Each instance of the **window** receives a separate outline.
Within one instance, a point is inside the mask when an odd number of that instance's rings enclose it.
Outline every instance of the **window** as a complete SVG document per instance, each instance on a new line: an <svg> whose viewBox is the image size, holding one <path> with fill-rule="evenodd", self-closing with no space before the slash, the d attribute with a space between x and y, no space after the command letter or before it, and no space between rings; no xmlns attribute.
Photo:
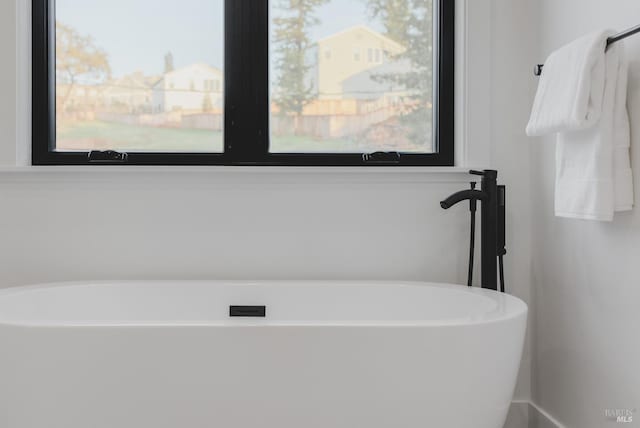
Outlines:
<svg viewBox="0 0 640 428"><path fill-rule="evenodd" d="M148 0L33 0L33 163L37 165L99 164L319 165L453 165L453 76L454 2L447 0L277 0L246 3L235 0L183 0L179 2L155 2L153 14L148 14ZM386 15L384 1L406 3L406 19ZM140 37L141 28L148 36Z"/></svg>
<svg viewBox="0 0 640 428"><path fill-rule="evenodd" d="M203 84L204 87L206 92L218 92L221 90L220 81L218 80L214 80L210 79L212 80L205 80Z"/></svg>
<svg viewBox="0 0 640 428"><path fill-rule="evenodd" d="M353 50L353 59L355 62L359 62L361 57L361 49L358 47L354 47Z"/></svg>

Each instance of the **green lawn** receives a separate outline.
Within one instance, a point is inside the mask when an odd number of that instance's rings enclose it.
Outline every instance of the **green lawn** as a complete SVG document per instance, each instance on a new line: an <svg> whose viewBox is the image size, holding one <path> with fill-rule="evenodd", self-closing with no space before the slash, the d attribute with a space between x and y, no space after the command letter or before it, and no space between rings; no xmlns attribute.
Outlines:
<svg viewBox="0 0 640 428"><path fill-rule="evenodd" d="M356 142L352 140L339 139L323 140L301 136L279 136L272 137L270 146L272 152L279 153L293 153L300 152L309 153L318 152L322 153L333 152L359 152L358 146Z"/></svg>
<svg viewBox="0 0 640 428"><path fill-rule="evenodd" d="M105 150L109 149L128 152L144 151L149 152L210 152L215 153L223 151L223 140L222 133L206 130L170 128L160 128L148 126L135 126L109 122L93 121L91 122L80 122L69 125L59 125L57 132L57 149L62 150ZM359 152L356 141L335 139L331 140L322 140L301 136L273 137L271 144L272 151L281 153L310 152Z"/></svg>
<svg viewBox="0 0 640 428"><path fill-rule="evenodd" d="M204 130L169 128L161 128L142 126L136 126L107 122L94 121L75 123L71 125L59 126L57 132L57 148L64 150L105 150L109 149L128 152L142 151L153 152L222 152L223 148L222 133Z"/></svg>

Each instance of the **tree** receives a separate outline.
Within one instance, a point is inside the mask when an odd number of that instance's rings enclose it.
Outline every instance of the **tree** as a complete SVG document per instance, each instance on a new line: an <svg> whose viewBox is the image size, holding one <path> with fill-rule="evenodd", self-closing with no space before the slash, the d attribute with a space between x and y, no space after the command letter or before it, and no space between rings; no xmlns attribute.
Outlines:
<svg viewBox="0 0 640 428"><path fill-rule="evenodd" d="M430 121L426 118L430 116L432 103L433 61L433 36L432 32L433 24L433 2L428 0L368 0L371 13L376 17L380 17L388 35L392 38L405 46L406 50L392 59L399 61L403 60L408 62L410 66L407 71L398 73L391 73L374 76L378 80L391 82L406 89L408 93L404 103L407 109L401 119L409 128L409 139L416 144L422 144L426 136L431 135L432 126Z"/></svg>
<svg viewBox="0 0 640 428"><path fill-rule="evenodd" d="M165 55L164 60L164 74L174 71L175 67L174 66L174 58L172 53L170 52L169 52Z"/></svg>
<svg viewBox="0 0 640 428"><path fill-rule="evenodd" d="M56 26L56 75L57 83L66 85L66 91L60 100L61 106L65 107L75 85L79 83L96 84L104 81L110 78L111 71L106 52L95 45L92 36L82 35L73 28L57 21Z"/></svg>
<svg viewBox="0 0 640 428"><path fill-rule="evenodd" d="M314 14L317 8L330 0L278 0L276 6L278 13L273 22L275 33L274 41L276 57L275 64L278 71L277 78L278 91L274 98L282 113L300 115L306 105L315 97L312 86L308 81L309 70L313 67L307 60L307 54L312 45L309 34L310 28L320 22Z"/></svg>
<svg viewBox="0 0 640 428"><path fill-rule="evenodd" d="M410 133L409 138L416 143L421 144L426 137L431 135L432 129L431 121L425 118L430 117L433 99L433 34L432 30L433 2L424 0L411 0L413 4L408 23L407 36L407 49L403 55L411 64L411 70L398 77L397 81L410 91L410 99L413 105L404 120L410 124Z"/></svg>
<svg viewBox="0 0 640 428"><path fill-rule="evenodd" d="M209 93L206 93L203 98L202 107L202 111L205 112L209 112L213 110L213 105L211 97Z"/></svg>
<svg viewBox="0 0 640 428"><path fill-rule="evenodd" d="M385 32L386 36L403 45L406 45L409 37L408 31L409 29L409 21L411 14L411 0L369 0L369 11L373 18L379 18L382 22L385 28Z"/></svg>

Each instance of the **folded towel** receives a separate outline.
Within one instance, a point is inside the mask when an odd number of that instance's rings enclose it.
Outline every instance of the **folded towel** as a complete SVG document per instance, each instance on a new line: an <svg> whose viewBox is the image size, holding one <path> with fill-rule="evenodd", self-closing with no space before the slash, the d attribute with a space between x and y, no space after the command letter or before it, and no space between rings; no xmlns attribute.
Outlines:
<svg viewBox="0 0 640 428"><path fill-rule="evenodd" d="M612 44L605 54L606 40L614 31L601 31L581 38L553 53L545 63L527 131L529 136L537 136L558 133L556 153L556 180L555 211L557 216L575 218L611 221L615 211L631 210L633 205L633 186L629 152L630 132L626 103L628 66L622 43Z"/></svg>
<svg viewBox="0 0 640 428"><path fill-rule="evenodd" d="M542 72L529 123L526 130L528 136L539 136L552 133L590 128L598 121L601 113L605 79L604 56L607 37L612 33L603 31L582 37L552 53L546 61Z"/></svg>

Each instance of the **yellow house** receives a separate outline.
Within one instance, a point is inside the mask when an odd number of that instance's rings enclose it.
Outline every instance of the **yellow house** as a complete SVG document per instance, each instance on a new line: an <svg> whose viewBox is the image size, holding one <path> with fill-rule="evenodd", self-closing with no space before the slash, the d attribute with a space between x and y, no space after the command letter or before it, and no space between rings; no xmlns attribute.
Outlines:
<svg viewBox="0 0 640 428"><path fill-rule="evenodd" d="M316 62L315 85L320 99L338 99L343 98L342 89L342 84L345 79L390 61L395 56L406 50L402 45L364 25L358 25L326 37L317 42L316 51Z"/></svg>

